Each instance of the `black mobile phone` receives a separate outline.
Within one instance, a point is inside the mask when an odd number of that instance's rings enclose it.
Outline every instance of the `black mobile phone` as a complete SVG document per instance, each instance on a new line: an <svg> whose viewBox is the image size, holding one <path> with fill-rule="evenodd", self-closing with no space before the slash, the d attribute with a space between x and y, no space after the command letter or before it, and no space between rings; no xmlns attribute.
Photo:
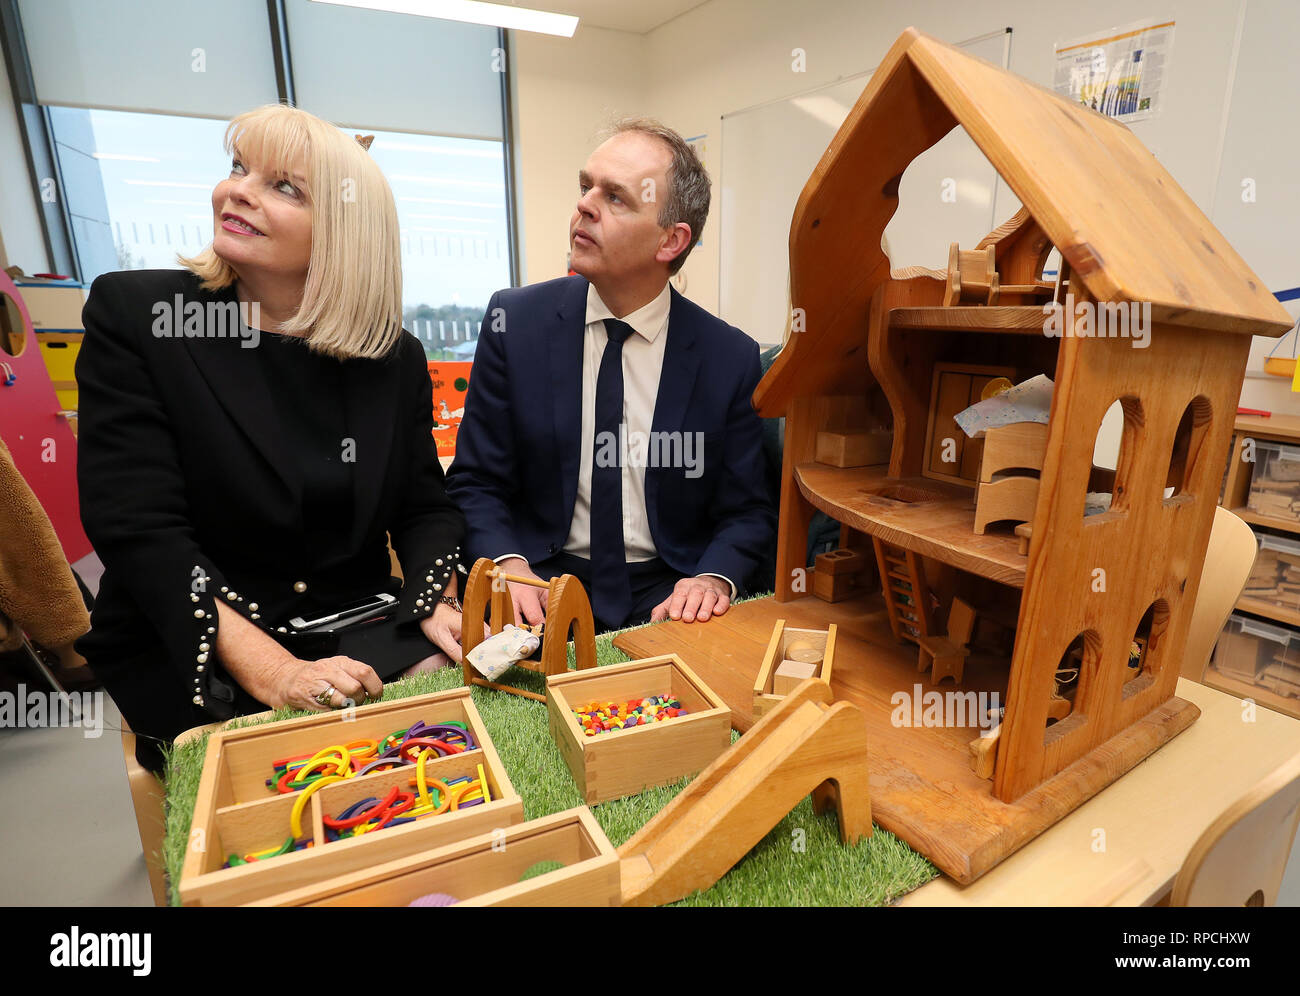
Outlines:
<svg viewBox="0 0 1300 996"><path fill-rule="evenodd" d="M377 594L346 604L336 611L313 619L295 617L290 620L290 625L296 632L330 631L387 614L397 606L397 598L384 592Z"/></svg>

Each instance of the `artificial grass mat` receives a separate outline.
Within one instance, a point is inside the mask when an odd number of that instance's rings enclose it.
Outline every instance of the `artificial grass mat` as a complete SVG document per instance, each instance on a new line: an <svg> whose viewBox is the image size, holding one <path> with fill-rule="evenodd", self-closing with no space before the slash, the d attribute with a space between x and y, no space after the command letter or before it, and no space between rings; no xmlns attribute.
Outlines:
<svg viewBox="0 0 1300 996"><path fill-rule="evenodd" d="M934 878L939 872L925 859L892 834L876 826L872 836L853 847L841 844L835 812L816 815L807 796L714 886L674 904L681 906L881 906ZM582 798L548 730L546 705L524 697L476 687L470 691L529 820L584 804ZM208 737L204 735L173 749L168 756L166 779L166 827L163 854L172 905L179 905L179 883ZM687 779L590 808L615 848L623 844L691 781ZM457 666L385 684L383 701L462 687L461 669ZM595 640L598 667L630 660L611 644L616 633L606 633ZM543 678L518 669L506 676L512 684L544 693ZM229 728L313 714L283 708L264 720L232 720Z"/></svg>

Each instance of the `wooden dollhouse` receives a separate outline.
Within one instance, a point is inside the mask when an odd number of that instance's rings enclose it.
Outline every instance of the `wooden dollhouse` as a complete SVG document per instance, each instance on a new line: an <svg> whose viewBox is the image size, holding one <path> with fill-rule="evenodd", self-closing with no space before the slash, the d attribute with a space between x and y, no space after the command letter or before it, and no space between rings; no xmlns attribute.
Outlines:
<svg viewBox="0 0 1300 996"><path fill-rule="evenodd" d="M1279 336L1292 319L1162 166L1124 126L910 28L894 44L812 174L796 206L790 233L792 331L753 399L763 417L786 417L774 618L839 627L834 691L867 710L875 817L964 883L973 879L1192 724L1199 710L1174 694L1252 334ZM954 246L947 271L891 268L880 244L908 164L961 124L1025 207L971 250ZM975 744L976 726L900 727L881 703L914 687L916 642L942 634L956 600L1013 632L1011 653L974 649L958 673L957 690L999 692L1005 707L995 741ZM1001 489L1006 463L988 473L984 440L967 438L951 419L1000 379L1018 384L1039 374L1054 381L1049 420L1006 444L1031 455L1010 462L1020 483ZM818 508L842 524L841 546L863 552L878 576L851 600L819 601L804 576L809 519ZM1084 326L1098 305L1150 305L1146 343ZM893 431L887 462L826 461L827 435L858 436ZM1124 415L1115 471L1093 467L1093 452L1103 417L1116 401ZM1108 510L1085 516L1088 492L1110 494ZM1054 247L1063 259L1058 278L1043 280L1044 263Z"/></svg>

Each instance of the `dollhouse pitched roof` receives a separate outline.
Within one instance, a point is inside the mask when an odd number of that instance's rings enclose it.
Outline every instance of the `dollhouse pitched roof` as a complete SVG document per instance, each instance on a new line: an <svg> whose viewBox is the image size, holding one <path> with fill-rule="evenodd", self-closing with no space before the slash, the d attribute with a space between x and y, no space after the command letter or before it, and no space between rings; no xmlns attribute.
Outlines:
<svg viewBox="0 0 1300 996"><path fill-rule="evenodd" d="M892 46L809 178L795 209L790 234L791 308L803 310L804 331L793 335L754 395L763 416L782 415L798 384L798 393L830 393L846 384L846 364L865 367L865 333L872 294L891 273L880 239L896 207L900 179L909 162L961 124L1070 265L1071 273L1100 302L1151 302L1153 320L1218 331L1280 336L1292 326L1290 316L1165 169L1126 126L909 27Z"/></svg>

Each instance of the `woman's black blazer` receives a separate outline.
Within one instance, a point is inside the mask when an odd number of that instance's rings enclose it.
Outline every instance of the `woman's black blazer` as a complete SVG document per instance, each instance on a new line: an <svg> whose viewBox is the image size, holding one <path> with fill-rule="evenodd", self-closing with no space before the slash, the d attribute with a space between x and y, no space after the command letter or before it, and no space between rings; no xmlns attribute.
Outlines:
<svg viewBox="0 0 1300 996"><path fill-rule="evenodd" d="M219 623L214 601L222 600L305 660L329 655L328 645L278 630L285 620L392 587L386 533L405 574L398 620L412 626L431 612L457 563L466 520L446 495L432 431L432 387L422 346L407 332L384 360L344 360L342 405L356 463L352 521L340 521L334 534L308 542L301 511L302 485L297 461L277 427L276 389L246 338L202 336L204 322L170 330L160 316L168 309L236 301L233 288L213 294L200 290L198 278L186 270L140 270L104 274L94 281L83 313L85 336L76 367L80 396L78 475L83 525L105 567L90 631L77 645L136 731L167 740L188 727L257 706L223 669L214 651Z"/></svg>

